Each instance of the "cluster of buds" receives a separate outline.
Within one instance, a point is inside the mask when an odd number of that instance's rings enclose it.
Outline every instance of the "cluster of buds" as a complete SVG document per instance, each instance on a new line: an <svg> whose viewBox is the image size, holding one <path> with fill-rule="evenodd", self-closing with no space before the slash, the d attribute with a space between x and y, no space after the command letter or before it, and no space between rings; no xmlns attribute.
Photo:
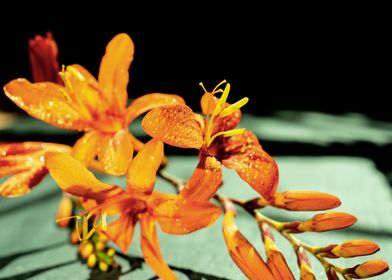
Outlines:
<svg viewBox="0 0 392 280"><path fill-rule="evenodd" d="M128 69L133 61L134 45L128 34L119 34L110 41L103 56L97 79L81 65L64 66L59 74L58 50L51 34L46 37L39 36L29 42L34 84L23 78L15 79L4 86L5 93L13 102L32 116L57 127L84 132L83 136L72 146L53 143L32 142L0 144L0 177L8 177L0 186L0 196L12 197L27 194L49 173L64 193L59 205L57 220L60 227L76 226L71 233L71 243L78 244L81 258L91 268L106 272L120 269L114 258L116 252L106 244L109 240L116 244L125 255L131 245L136 224L140 223L140 246L146 264L162 279L179 279L162 257L156 228L157 223L164 233L177 235L190 233L211 226L224 211L223 234L229 254L240 270L250 279L290 280L295 278L284 254L278 247L273 234L278 233L290 243L297 256L301 280L315 279L308 253L312 255L323 265L328 279L337 280L340 274L345 279L372 277L388 270L388 264L381 260L371 260L347 269L329 262L329 258L347 258L372 254L381 249L374 242L367 240L353 240L326 246L315 246L304 243L296 237L303 232L321 232L342 229L352 225L358 220L352 214L341 212L329 212L318 214L305 221L276 221L262 214L263 207L272 207L290 211L317 211L337 208L341 203L339 198L331 194L314 191L295 191L277 192L279 177L278 166L272 157L265 151L252 131L237 127L241 119L241 109L248 101L247 96L231 104L227 101L232 86L224 80L210 92L200 83L204 92L200 101L202 114L197 113L187 106L183 98L174 94L152 93L136 98L128 105L127 85L129 80ZM188 180L178 178L164 170L169 163L164 153L164 145L197 150L199 162ZM258 193L259 197L247 201L223 196L217 192L224 184L222 166L235 170L239 177ZM235 224L236 206L246 210L258 225L265 250L266 262ZM129 125L143 113L142 128L152 139L145 144L130 133ZM105 174L126 177L126 188L108 184L97 179L91 169ZM176 194L160 192L154 187L157 175L175 187ZM210 201L216 199L220 207ZM107 223L107 216L114 218Z"/></svg>

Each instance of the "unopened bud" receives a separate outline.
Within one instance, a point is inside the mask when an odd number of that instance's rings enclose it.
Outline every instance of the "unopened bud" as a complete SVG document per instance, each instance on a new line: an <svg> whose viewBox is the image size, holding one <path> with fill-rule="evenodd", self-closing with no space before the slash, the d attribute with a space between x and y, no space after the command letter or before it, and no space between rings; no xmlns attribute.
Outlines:
<svg viewBox="0 0 392 280"><path fill-rule="evenodd" d="M316 214L313 218L303 222L299 224L297 228L301 232L320 232L340 229L348 227L352 225L357 221L356 217L350 214L342 212L332 212L328 213Z"/></svg>
<svg viewBox="0 0 392 280"><path fill-rule="evenodd" d="M354 273L355 273L357 277L353 276L356 278L366 278L375 276L383 273L389 270L389 266L388 265L385 261L381 260L370 260L359 265L355 268Z"/></svg>
<svg viewBox="0 0 392 280"><path fill-rule="evenodd" d="M99 241L100 242L97 242L95 246L97 250L101 250L100 251L104 250L105 246L105 244L104 243Z"/></svg>
<svg viewBox="0 0 392 280"><path fill-rule="evenodd" d="M68 217L72 216L73 208L73 204L72 199L68 196L63 196L59 204L57 214L57 218L59 227L63 227L64 228L68 226L70 222L70 219L65 219Z"/></svg>
<svg viewBox="0 0 392 280"><path fill-rule="evenodd" d="M316 278L313 271L312 270L310 266L304 263L300 266L300 280L316 280Z"/></svg>
<svg viewBox="0 0 392 280"><path fill-rule="evenodd" d="M97 258L95 254L91 254L91 256L90 254L87 260L87 263L88 267L93 268L95 267L97 262Z"/></svg>
<svg viewBox="0 0 392 280"><path fill-rule="evenodd" d="M93 251L93 245L89 242L85 243L81 243L80 246L80 254L83 259L87 259Z"/></svg>
<svg viewBox="0 0 392 280"><path fill-rule="evenodd" d="M283 255L276 245L274 241L268 237L267 236L264 240L267 258L267 264L272 273L275 278L276 279L289 280L293 280L295 279Z"/></svg>
<svg viewBox="0 0 392 280"><path fill-rule="evenodd" d="M72 244L76 244L80 241L79 240L78 234L76 230L73 230L70 235L70 241Z"/></svg>
<svg viewBox="0 0 392 280"><path fill-rule="evenodd" d="M115 250L113 248L109 248L111 249L108 249L106 253L109 257L113 257L115 254Z"/></svg>
<svg viewBox="0 0 392 280"><path fill-rule="evenodd" d="M275 207L282 208L287 210L296 211L310 211L325 210L334 208L338 207L341 203L338 197L330 194L316 191L288 191L281 193L277 193L274 197L272 204Z"/></svg>
<svg viewBox="0 0 392 280"><path fill-rule="evenodd" d="M333 248L331 251L332 254L338 257L348 258L352 257L368 255L372 254L376 252L380 249L378 245L375 243L369 240L351 240L343 243Z"/></svg>
<svg viewBox="0 0 392 280"><path fill-rule="evenodd" d="M99 263L99 267L102 272L104 272L108 271L108 267L109 268L107 263L103 261L100 261Z"/></svg>

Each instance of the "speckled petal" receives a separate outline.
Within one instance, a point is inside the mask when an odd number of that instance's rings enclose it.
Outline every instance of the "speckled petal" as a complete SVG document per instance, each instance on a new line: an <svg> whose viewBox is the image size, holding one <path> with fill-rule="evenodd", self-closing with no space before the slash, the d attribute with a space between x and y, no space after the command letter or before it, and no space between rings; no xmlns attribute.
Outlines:
<svg viewBox="0 0 392 280"><path fill-rule="evenodd" d="M203 143L203 137L201 128L192 111L187 105L166 105L154 109L147 113L142 122L142 126L145 132L151 136L161 140L167 144L182 148L194 148L199 149Z"/></svg>
<svg viewBox="0 0 392 280"><path fill-rule="evenodd" d="M32 116L48 123L52 125L67 129L84 130L90 127L90 120L82 117L70 104L62 92L65 89L61 86L53 83L46 82L33 84L24 79L16 79L4 86L5 94L18 106Z"/></svg>

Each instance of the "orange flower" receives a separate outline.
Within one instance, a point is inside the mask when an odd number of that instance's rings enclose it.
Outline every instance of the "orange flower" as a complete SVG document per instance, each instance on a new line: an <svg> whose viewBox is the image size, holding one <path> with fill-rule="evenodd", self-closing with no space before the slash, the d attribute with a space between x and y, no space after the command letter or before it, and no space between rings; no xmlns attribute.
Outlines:
<svg viewBox="0 0 392 280"><path fill-rule="evenodd" d="M36 82L43 82L48 81L53 82L58 84L62 84L59 74L58 51L57 45L51 33L49 32L44 36L37 35L35 38L28 41L29 49L29 56L32 73L33 81Z"/></svg>
<svg viewBox="0 0 392 280"><path fill-rule="evenodd" d="M167 233L176 234L186 234L205 227L214 222L220 214L220 209L209 202L196 202L188 203L179 195L161 193L153 190L157 171L163 159L163 143L157 139L153 139L145 145L131 162L127 176L127 190L100 182L94 176L83 164L69 155L60 153L47 153L45 157L46 166L54 179L63 191L81 198L86 209L82 214L76 217L77 221L76 226L80 227L78 220L82 220L82 234L81 239L88 239L94 231L101 229L126 253L132 241L135 224L139 221L141 229L141 247L146 262L157 275L163 279L176 279L176 277L164 261L160 252L155 225L155 220L159 223L162 230ZM88 219L93 216L102 218L99 223L95 223L92 230L88 231ZM106 218L110 215L120 215L119 218L106 225Z"/></svg>
<svg viewBox="0 0 392 280"><path fill-rule="evenodd" d="M66 129L85 131L85 135L74 145L74 156L88 165L97 157L100 165L107 173L117 175L125 174L132 158L134 148L139 151L143 144L130 134L128 130L129 123L139 115L144 113L152 108L165 104L185 103L181 97L174 95L152 93L136 99L127 107L127 86L129 78L128 70L134 56L134 45L130 37L126 34L119 34L110 41L103 56L97 81L86 69L79 65L72 65L64 68L60 74L65 86L49 82L31 83L24 79L17 79L10 82L4 87L5 93L13 102L32 116L53 125ZM45 44L38 40L36 44ZM48 50L48 56L53 55Z"/></svg>
<svg viewBox="0 0 392 280"><path fill-rule="evenodd" d="M0 178L9 177L0 184L0 196L7 197L14 197L23 195L27 193L43 179L48 172L44 165L44 154L48 151L54 151L66 153L71 153L71 148L65 145L51 143L33 142L26 142L22 143L0 144Z"/></svg>
<svg viewBox="0 0 392 280"><path fill-rule="evenodd" d="M252 245L241 233L238 229L234 222L234 217L235 215L233 211L227 211L224 216L223 227L223 233L226 245L229 251L230 256L236 264L246 276L250 279L264 279L266 280L271 279L271 280L275 279L267 265L263 260L256 250Z"/></svg>
<svg viewBox="0 0 392 280"><path fill-rule="evenodd" d="M267 200L271 199L276 189L278 181L278 169L274 160L264 151L253 133L244 129L234 129L240 121L241 113L239 109L249 101L246 97L231 105L226 102L230 89L230 84L227 84L219 100L213 95L220 91L218 87L226 81L222 81L211 93L206 91L201 100L202 111L206 116L205 120L199 115L194 113L188 106L181 104L160 106L147 113L142 122L143 129L151 136L157 138L166 143L181 148L194 148L200 150L200 161L197 172L192 177L189 183L188 189L202 189L201 191L193 190L201 195L203 199L214 194L220 185L221 168L220 163L229 168L235 169L239 176L244 180ZM199 178L211 172L208 176L213 177L211 184L205 179ZM197 184L203 180L203 187ZM211 168L203 171L206 166ZM210 195L202 194L206 192Z"/></svg>

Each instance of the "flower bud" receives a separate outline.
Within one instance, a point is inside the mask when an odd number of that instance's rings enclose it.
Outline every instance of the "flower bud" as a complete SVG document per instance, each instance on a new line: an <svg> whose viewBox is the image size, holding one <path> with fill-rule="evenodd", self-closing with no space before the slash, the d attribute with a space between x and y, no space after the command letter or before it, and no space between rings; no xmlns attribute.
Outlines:
<svg viewBox="0 0 392 280"><path fill-rule="evenodd" d="M109 268L107 263L103 261L100 261L99 263L99 267L102 272L104 272L108 271L108 267Z"/></svg>
<svg viewBox="0 0 392 280"><path fill-rule="evenodd" d="M268 237L267 236L264 240L265 247L267 258L267 264L273 275L277 280L293 280L295 279L282 253L278 248L273 240Z"/></svg>
<svg viewBox="0 0 392 280"><path fill-rule="evenodd" d="M113 257L115 254L115 250L113 248L109 248L111 249L108 249L106 253L109 257Z"/></svg>
<svg viewBox="0 0 392 280"><path fill-rule="evenodd" d="M88 267L93 268L94 268L97 262L97 258L95 254L91 254L91 256L90 254L87 260L87 263Z"/></svg>
<svg viewBox="0 0 392 280"><path fill-rule="evenodd" d="M71 220L65 218L72 216L73 208L73 204L72 199L68 196L63 196L59 204L57 214L58 226L64 228L68 226Z"/></svg>
<svg viewBox="0 0 392 280"><path fill-rule="evenodd" d="M342 212L331 212L329 213L324 213L316 215L312 218L299 224L297 228L301 232L320 232L340 229L348 227L352 225L357 221L356 217L350 214Z"/></svg>
<svg viewBox="0 0 392 280"><path fill-rule="evenodd" d="M375 276L383 273L389 270L389 266L388 265L385 261L381 260L372 260L365 262L357 266L354 271L356 275L360 278L366 278Z"/></svg>
<svg viewBox="0 0 392 280"><path fill-rule="evenodd" d="M101 251L104 250L105 246L105 244L104 243L99 241L99 242L96 243L95 247L96 249Z"/></svg>
<svg viewBox="0 0 392 280"><path fill-rule="evenodd" d="M86 242L88 243L81 243L79 248L80 250L80 254L83 259L87 259L93 251L93 246L91 242Z"/></svg>
<svg viewBox="0 0 392 280"><path fill-rule="evenodd" d="M372 254L376 252L380 249L378 245L375 243L369 240L351 240L343 243L335 247L331 250L331 253L337 257L349 258L352 257L368 255Z"/></svg>
<svg viewBox="0 0 392 280"><path fill-rule="evenodd" d="M314 273L310 267L310 266L304 263L300 265L300 280L316 280Z"/></svg>
<svg viewBox="0 0 392 280"><path fill-rule="evenodd" d="M78 234L76 230L72 230L71 234L70 235L70 240L71 244L76 244L80 241L79 240Z"/></svg>
<svg viewBox="0 0 392 280"><path fill-rule="evenodd" d="M325 210L334 208L338 207L341 203L338 197L330 194L316 191L288 191L281 193L277 193L274 197L272 204L275 207L282 208L287 210L296 211L310 211Z"/></svg>

